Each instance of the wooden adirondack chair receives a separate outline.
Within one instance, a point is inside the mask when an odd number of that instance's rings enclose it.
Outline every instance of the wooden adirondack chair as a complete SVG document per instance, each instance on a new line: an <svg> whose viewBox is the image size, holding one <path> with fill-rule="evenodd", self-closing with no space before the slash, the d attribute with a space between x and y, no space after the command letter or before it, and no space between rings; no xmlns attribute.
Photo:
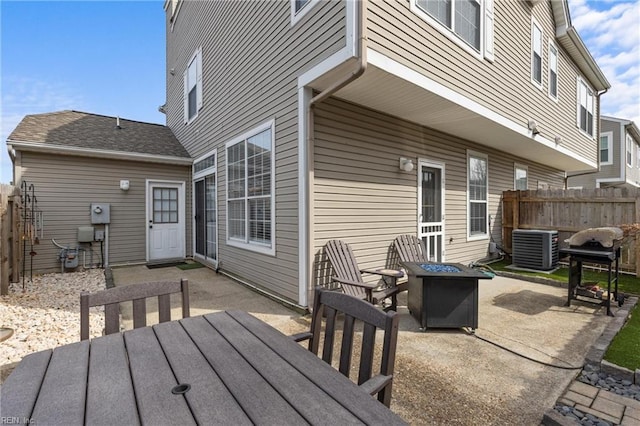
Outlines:
<svg viewBox="0 0 640 426"><path fill-rule="evenodd" d="M344 293L363 299L375 305L382 304L387 298L391 298L392 302L388 309L397 310L397 294L401 291L407 290L405 285L397 286L397 279L404 276L404 272L399 270L385 269L359 269L357 262L350 245L340 240L329 240L325 246L325 250L335 274L332 278L333 281L339 283ZM381 276L386 285L384 286L364 282L363 277L363 273L373 274Z"/></svg>
<svg viewBox="0 0 640 426"><path fill-rule="evenodd" d="M395 238L394 243L395 250L397 252L401 262L429 262L424 246L422 241L414 235L400 235Z"/></svg>

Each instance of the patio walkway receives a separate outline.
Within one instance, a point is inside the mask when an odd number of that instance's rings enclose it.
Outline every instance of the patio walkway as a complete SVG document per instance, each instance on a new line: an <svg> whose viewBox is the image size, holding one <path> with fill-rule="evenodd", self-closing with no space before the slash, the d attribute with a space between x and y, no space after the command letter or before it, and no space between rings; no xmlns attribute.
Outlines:
<svg viewBox="0 0 640 426"><path fill-rule="evenodd" d="M396 372L391 409L412 424L458 425L481 424L496 424L540 425L544 415L564 393L580 371L589 351L606 328L615 319L606 316L603 308L591 304L573 303L571 307L564 307L567 289L502 277L480 282L479 325L475 336L461 330L430 330L420 333L418 323L410 315L406 307L406 293L399 297L400 329L396 362ZM184 270L173 267L149 270L144 266L113 269L115 285L123 285L137 282L189 278L192 315L233 308L250 312L288 334L306 330L310 324L308 318L235 282L207 268Z"/></svg>

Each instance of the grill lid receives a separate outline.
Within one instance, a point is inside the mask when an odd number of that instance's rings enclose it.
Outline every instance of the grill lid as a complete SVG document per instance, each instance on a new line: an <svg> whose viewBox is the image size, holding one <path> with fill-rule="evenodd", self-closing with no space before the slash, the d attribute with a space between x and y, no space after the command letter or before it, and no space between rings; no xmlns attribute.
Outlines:
<svg viewBox="0 0 640 426"><path fill-rule="evenodd" d="M598 244L604 248L611 248L618 244L623 238L623 233L622 229L615 227L600 227L598 228L591 228L580 231L572 235L569 239L565 240L572 247L576 247L598 245Z"/></svg>

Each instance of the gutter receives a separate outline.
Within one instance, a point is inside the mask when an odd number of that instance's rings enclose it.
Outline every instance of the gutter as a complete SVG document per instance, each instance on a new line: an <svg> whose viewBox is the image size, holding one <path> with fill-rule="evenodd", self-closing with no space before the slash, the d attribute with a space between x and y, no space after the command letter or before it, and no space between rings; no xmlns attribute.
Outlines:
<svg viewBox="0 0 640 426"><path fill-rule="evenodd" d="M192 165L194 161L190 158L165 155L158 155L118 151L100 149L96 149L73 147L53 145L44 143L7 140L7 147L10 153L15 159L15 150L21 151L56 154L63 155L71 155L87 157L104 158L166 164L183 165Z"/></svg>
<svg viewBox="0 0 640 426"><path fill-rule="evenodd" d="M367 0L359 0L357 12L357 27L354 32L357 40L356 52L354 52L358 60L355 70L345 77L339 80L321 92L311 98L306 106L306 114L307 118L305 135L307 150L306 156L307 170L307 184L305 190L307 195L304 200L306 213L305 217L306 225L306 231L304 239L307 243L306 256L299 260L307 265L306 276L305 282L312 283L313 279L312 273L313 267L312 263L313 243L312 237L313 233L313 211L312 196L314 188L313 176L314 120L314 109L316 105L323 101L342 88L346 86L364 74L367 67L367 60L366 51L367 47L366 36L366 20ZM306 291L308 291L308 285L306 289L302 300L306 301Z"/></svg>

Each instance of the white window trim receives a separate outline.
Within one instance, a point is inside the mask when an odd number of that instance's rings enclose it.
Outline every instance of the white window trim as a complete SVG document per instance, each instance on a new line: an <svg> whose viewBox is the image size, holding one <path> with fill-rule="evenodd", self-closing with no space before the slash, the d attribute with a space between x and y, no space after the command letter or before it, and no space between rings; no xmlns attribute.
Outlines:
<svg viewBox="0 0 640 426"><path fill-rule="evenodd" d="M489 239L490 234L489 227L489 169L488 155L477 151L467 150L466 173L466 190L467 194L466 201L466 209L467 235L467 241L473 241ZM469 207L471 201L470 199L469 182L470 184L469 173L470 157L474 157L485 160L487 166L486 187L486 194L485 198L486 208L486 215L485 219L487 232L484 234L471 236L471 222L469 219L470 212Z"/></svg>
<svg viewBox="0 0 640 426"><path fill-rule="evenodd" d="M225 195L226 225L226 244L232 246L272 256L276 255L275 212L275 120L272 119L233 139L225 144L225 159L229 147L238 143L266 130L271 129L271 185L270 189L271 193L270 203L271 213L271 243L268 245L248 241L249 236L248 229L245 233L245 241L234 239L229 237L229 217L228 210L229 200L228 159L226 159L225 174L225 181L226 191ZM245 226L248 226L249 217L245 214L246 222Z"/></svg>
<svg viewBox="0 0 640 426"><path fill-rule="evenodd" d="M584 135L593 140L595 139L597 133L595 130L595 101L594 90L589 86L585 80L578 76L577 79L577 84L576 103L577 107L576 112L576 122L578 130ZM581 128L580 124L580 109L581 105L580 100L580 90L582 84L591 92L592 122L593 135L591 135Z"/></svg>
<svg viewBox="0 0 640 426"><path fill-rule="evenodd" d="M548 88L548 92L549 98L558 103L560 96L560 86L559 63L560 62L559 55L560 57L559 51L556 45L550 39L548 43ZM555 71L556 75L556 96L554 97L551 92L551 50L554 49L556 53L556 67Z"/></svg>
<svg viewBox="0 0 640 426"><path fill-rule="evenodd" d="M291 14L291 26L295 25L317 5L321 0L309 0L301 9L297 11L295 5L297 0L290 0Z"/></svg>
<svg viewBox="0 0 640 426"><path fill-rule="evenodd" d="M480 5L481 14L480 21L480 49L478 51L459 36L451 29L447 27L432 17L417 4L417 0L410 0L410 10L428 23L450 40L478 59L482 60L486 56L487 60L493 62L494 58L493 45L489 52L485 52L485 45L488 41L485 32L486 28L485 21L491 19L491 27L493 30L493 1L483 0L476 0ZM493 42L493 36L489 39ZM484 5L489 2L488 6Z"/></svg>
<svg viewBox="0 0 640 426"><path fill-rule="evenodd" d="M183 74L183 105L184 123L188 125L198 117L199 112L203 105L203 92L202 87L203 83L202 78L202 47L199 47L190 58ZM190 65L196 60L196 111L193 117L189 118L188 109L188 74Z"/></svg>
<svg viewBox="0 0 640 426"><path fill-rule="evenodd" d="M530 69L530 79L533 85L537 87L538 89L543 90L544 83L544 78L543 74L544 68L544 58L543 54L544 34L541 26L536 19L532 15L531 20L531 25L530 40L531 46ZM539 52L541 60L540 73L541 71L540 79L540 83L534 79L534 52L535 54L534 45L534 28L537 28L540 32L540 47L541 51Z"/></svg>
<svg viewBox="0 0 640 426"><path fill-rule="evenodd" d="M528 170L528 166L526 165L521 164L517 163L514 163L514 190L518 189L517 188L517 173L516 173L518 169L526 171L527 188L528 190L528 176L529 178Z"/></svg>
<svg viewBox="0 0 640 426"><path fill-rule="evenodd" d="M625 144L626 148L625 153L625 160L626 164L629 168L633 166L633 140L628 134L626 135Z"/></svg>
<svg viewBox="0 0 640 426"><path fill-rule="evenodd" d="M601 138L606 136L608 143L607 141L608 147L608 161L604 162L599 158L600 162L600 165L612 165L613 163L613 151L612 147L613 137L613 132L605 132L601 133ZM600 153L601 149L599 149L599 155L600 157Z"/></svg>

